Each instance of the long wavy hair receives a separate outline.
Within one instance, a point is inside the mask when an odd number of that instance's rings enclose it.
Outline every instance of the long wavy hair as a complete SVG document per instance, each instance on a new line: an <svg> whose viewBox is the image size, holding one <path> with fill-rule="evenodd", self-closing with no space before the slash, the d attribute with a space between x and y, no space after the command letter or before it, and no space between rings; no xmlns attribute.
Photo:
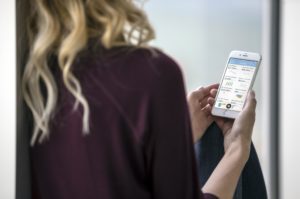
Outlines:
<svg viewBox="0 0 300 199"><path fill-rule="evenodd" d="M85 48L89 39L98 37L104 47L109 49L118 46L133 46L140 47L147 46L148 41L154 38L154 32L145 14L139 6L132 0L29 0L29 13L26 19L27 26L28 56L22 79L22 92L25 101L32 113L34 121L34 127L31 141L31 145L42 142L49 137L49 123L53 115L57 102L58 95L57 86L49 65L49 57L54 56L58 59L58 66L62 74L64 84L69 92L73 95L76 100L74 106L75 110L80 105L83 109L82 130L84 134L89 133L89 105L82 91L80 83L72 72L72 64L77 55ZM46 89L47 95L43 96L42 89L43 84Z"/></svg>

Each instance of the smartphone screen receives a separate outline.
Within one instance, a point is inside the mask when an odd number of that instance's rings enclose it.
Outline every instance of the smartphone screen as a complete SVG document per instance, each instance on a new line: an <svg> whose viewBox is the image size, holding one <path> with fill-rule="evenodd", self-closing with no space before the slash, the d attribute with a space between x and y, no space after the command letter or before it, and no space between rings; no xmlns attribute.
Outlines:
<svg viewBox="0 0 300 199"><path fill-rule="evenodd" d="M216 108L234 111L238 112L242 111L247 94L251 85L252 79L255 74L256 68L258 65L258 61L251 60L247 60L235 58L230 58L224 75L223 80L220 86L218 96L216 100L215 107Z"/></svg>

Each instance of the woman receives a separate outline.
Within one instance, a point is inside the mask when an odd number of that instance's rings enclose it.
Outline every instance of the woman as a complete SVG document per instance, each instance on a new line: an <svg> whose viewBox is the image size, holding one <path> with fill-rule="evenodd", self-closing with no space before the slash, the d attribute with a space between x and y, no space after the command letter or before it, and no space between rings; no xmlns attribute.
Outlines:
<svg viewBox="0 0 300 199"><path fill-rule="evenodd" d="M148 46L147 43L154 38L154 32L149 23L145 14L130 0L31 0L28 21L28 38L30 51L22 82L24 98L32 113L34 123L31 143L32 147L31 151L34 198L50 199L71 198L131 199L166 198L178 199L209 198L231 198L241 172L248 158L255 115L255 93L250 92L244 109L235 122L213 118L210 113L218 85L213 85L196 90L189 95L187 104L182 75L178 65L165 54ZM198 184L193 145L204 133L207 128L215 120L224 133L225 155L201 191Z"/></svg>

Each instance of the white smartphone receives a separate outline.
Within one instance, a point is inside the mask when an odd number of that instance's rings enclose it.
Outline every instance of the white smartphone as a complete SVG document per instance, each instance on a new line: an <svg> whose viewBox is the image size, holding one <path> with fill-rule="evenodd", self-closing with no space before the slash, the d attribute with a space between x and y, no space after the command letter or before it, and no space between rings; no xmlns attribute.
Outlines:
<svg viewBox="0 0 300 199"><path fill-rule="evenodd" d="M248 92L252 87L258 70L262 59L260 54L256 53L240 51L232 51L229 56L221 81L215 100L212 110L212 115L217 116L235 119L242 110L244 106Z"/></svg>

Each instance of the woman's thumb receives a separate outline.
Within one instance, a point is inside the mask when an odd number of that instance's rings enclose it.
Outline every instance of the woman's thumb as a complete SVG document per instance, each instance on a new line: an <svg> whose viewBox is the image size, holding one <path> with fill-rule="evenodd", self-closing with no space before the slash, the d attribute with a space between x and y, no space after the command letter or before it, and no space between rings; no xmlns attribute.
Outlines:
<svg viewBox="0 0 300 199"><path fill-rule="evenodd" d="M244 105L244 109L248 110L252 110L255 111L256 106L257 102L255 96L255 92L252 90L249 92L248 93L245 106Z"/></svg>

